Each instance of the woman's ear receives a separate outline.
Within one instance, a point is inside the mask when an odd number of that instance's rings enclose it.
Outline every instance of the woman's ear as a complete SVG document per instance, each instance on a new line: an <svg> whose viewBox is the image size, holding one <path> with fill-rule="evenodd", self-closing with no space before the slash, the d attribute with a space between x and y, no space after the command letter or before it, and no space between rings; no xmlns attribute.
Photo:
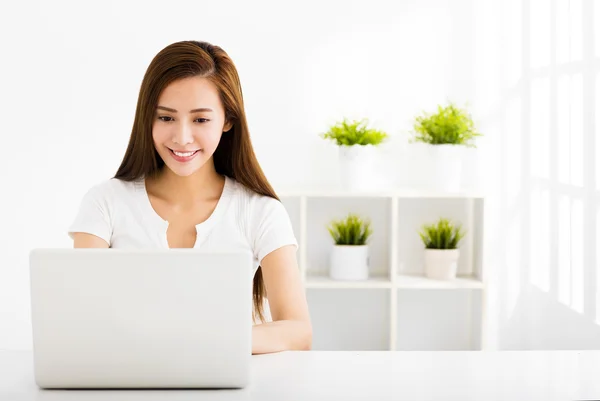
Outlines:
<svg viewBox="0 0 600 401"><path fill-rule="evenodd" d="M233 124L229 121L225 121L224 127L223 128L223 132L226 132L230 130L233 126Z"/></svg>

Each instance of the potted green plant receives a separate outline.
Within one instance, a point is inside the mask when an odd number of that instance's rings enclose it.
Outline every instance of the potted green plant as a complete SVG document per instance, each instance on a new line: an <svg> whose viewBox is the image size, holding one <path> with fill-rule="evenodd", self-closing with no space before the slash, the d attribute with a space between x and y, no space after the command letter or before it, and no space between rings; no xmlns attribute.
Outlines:
<svg viewBox="0 0 600 401"><path fill-rule="evenodd" d="M411 142L425 144L427 148L427 153L422 170L426 175L422 181L429 182L433 189L454 192L460 191L464 150L468 148L476 148L475 139L483 135L476 130L472 117L465 108L461 108L450 102L446 106L438 105L436 113L423 113L415 118Z"/></svg>
<svg viewBox="0 0 600 401"><path fill-rule="evenodd" d="M441 280L450 280L456 277L458 260L460 255L459 245L465 234L462 228L461 224L456 224L445 218L440 218L436 223L423 225L419 234L425 247L425 275L430 278Z"/></svg>
<svg viewBox="0 0 600 401"><path fill-rule="evenodd" d="M333 247L330 256L330 277L335 280L366 280L369 276L369 258L368 241L373 232L370 221L350 212L345 218L329 222L328 230L333 240Z"/></svg>
<svg viewBox="0 0 600 401"><path fill-rule="evenodd" d="M320 135L325 139L333 141L339 148L340 177L343 188L350 190L368 190L373 189L374 177L375 148L388 138L388 133L369 127L368 119L357 120L349 121L346 117L342 121L338 122L334 125L329 127L328 131Z"/></svg>

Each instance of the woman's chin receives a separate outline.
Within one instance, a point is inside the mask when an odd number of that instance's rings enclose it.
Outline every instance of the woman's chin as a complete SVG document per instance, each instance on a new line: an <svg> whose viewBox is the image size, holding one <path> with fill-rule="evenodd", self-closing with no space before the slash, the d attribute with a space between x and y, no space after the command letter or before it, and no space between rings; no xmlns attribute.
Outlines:
<svg viewBox="0 0 600 401"><path fill-rule="evenodd" d="M172 173L180 177L187 177L192 175L200 170L202 166L184 166L186 167L180 166L169 166L167 163L167 166Z"/></svg>
<svg viewBox="0 0 600 401"><path fill-rule="evenodd" d="M186 169L184 170L181 169L173 171L175 175L179 176L180 177L188 177L194 175L199 169L194 170L190 170Z"/></svg>

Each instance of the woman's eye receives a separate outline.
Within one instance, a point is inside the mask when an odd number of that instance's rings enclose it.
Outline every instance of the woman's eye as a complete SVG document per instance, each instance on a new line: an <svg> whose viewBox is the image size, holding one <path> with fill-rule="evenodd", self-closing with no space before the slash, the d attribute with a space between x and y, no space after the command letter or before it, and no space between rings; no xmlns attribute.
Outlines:
<svg viewBox="0 0 600 401"><path fill-rule="evenodd" d="M158 119L165 122L169 122L173 121L173 118L168 116L159 116ZM193 121L195 122L203 123L209 121L208 119L204 118L197 118L197 119Z"/></svg>

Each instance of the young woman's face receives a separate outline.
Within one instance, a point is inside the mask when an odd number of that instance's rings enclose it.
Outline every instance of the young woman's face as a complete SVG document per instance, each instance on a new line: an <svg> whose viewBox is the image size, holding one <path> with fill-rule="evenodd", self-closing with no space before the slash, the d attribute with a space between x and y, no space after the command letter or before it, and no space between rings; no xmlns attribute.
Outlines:
<svg viewBox="0 0 600 401"><path fill-rule="evenodd" d="M217 89L211 81L201 77L192 77L175 81L168 85L159 96L157 109L154 118L152 132L155 148L169 169L179 176L188 176L196 172L208 161L212 161L212 156L220 140L222 133L230 129L231 125L225 121L225 112Z"/></svg>

